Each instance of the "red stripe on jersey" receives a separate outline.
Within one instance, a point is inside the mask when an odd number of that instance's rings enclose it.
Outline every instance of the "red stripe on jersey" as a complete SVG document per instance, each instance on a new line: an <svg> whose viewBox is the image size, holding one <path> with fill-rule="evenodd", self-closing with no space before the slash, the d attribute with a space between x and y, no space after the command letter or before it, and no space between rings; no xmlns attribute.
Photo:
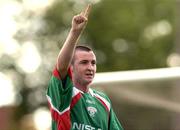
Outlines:
<svg viewBox="0 0 180 130"><path fill-rule="evenodd" d="M53 119L57 124L57 130L70 130L71 126L70 115L70 110L69 110L65 112L61 115L51 107L50 103L48 103L50 108L51 114L51 115Z"/></svg>
<svg viewBox="0 0 180 130"><path fill-rule="evenodd" d="M103 100L96 96L95 96L102 104L105 108L108 113L109 113L109 111L108 107Z"/></svg>
<svg viewBox="0 0 180 130"><path fill-rule="evenodd" d="M70 110L67 111L60 116L58 120L58 127L57 125L58 129L59 130L70 130L71 126L70 115Z"/></svg>
<svg viewBox="0 0 180 130"><path fill-rule="evenodd" d="M72 98L70 109L72 109L74 106L79 100L82 96L82 94L80 92Z"/></svg>
<svg viewBox="0 0 180 130"><path fill-rule="evenodd" d="M60 75L56 67L53 71L53 75L60 80Z"/></svg>
<svg viewBox="0 0 180 130"><path fill-rule="evenodd" d="M59 72L57 68L55 66L55 69L53 71L53 75L60 80L61 78L59 77L61 77ZM68 68L68 74L72 80L72 72L70 68Z"/></svg>
<svg viewBox="0 0 180 130"><path fill-rule="evenodd" d="M68 70L68 74L70 77L72 81L72 71L70 67Z"/></svg>

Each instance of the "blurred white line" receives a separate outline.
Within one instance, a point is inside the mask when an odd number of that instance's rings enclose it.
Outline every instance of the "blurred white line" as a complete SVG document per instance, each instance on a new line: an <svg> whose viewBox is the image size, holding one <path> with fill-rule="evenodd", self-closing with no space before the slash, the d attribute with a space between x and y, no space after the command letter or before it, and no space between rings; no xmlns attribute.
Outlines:
<svg viewBox="0 0 180 130"><path fill-rule="evenodd" d="M99 83L117 82L122 82L139 81L154 80L158 80L175 79L179 79L180 77L180 67L173 67L171 68L167 68L153 69L139 70L125 71L109 72L97 73L93 82L94 84Z"/></svg>
<svg viewBox="0 0 180 130"><path fill-rule="evenodd" d="M145 106L149 106L150 107L163 109L174 112L180 113L180 104L179 102L171 101L173 100L168 100L158 96L156 96L149 94L141 92L130 90L124 88L120 88L114 89L107 88L107 91L114 95L116 95L116 98L119 99L124 99L128 101L132 102L136 104L140 104Z"/></svg>

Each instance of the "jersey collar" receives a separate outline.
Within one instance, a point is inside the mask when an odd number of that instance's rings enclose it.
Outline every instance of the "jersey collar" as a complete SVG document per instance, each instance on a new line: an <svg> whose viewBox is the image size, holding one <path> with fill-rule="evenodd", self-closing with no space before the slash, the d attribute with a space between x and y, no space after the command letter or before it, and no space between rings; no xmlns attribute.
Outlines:
<svg viewBox="0 0 180 130"><path fill-rule="evenodd" d="M91 94L91 96L94 96L94 93L92 89L90 87L89 90L87 93ZM81 90L74 86L75 89L81 93L84 94L86 92L81 91Z"/></svg>

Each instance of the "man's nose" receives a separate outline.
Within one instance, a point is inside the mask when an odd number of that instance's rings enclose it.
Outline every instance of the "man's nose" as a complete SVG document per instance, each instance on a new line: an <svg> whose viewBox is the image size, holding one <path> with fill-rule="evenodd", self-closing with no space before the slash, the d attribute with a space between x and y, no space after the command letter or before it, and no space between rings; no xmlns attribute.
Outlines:
<svg viewBox="0 0 180 130"><path fill-rule="evenodd" d="M93 69L93 66L90 62L88 65L88 69L91 70Z"/></svg>

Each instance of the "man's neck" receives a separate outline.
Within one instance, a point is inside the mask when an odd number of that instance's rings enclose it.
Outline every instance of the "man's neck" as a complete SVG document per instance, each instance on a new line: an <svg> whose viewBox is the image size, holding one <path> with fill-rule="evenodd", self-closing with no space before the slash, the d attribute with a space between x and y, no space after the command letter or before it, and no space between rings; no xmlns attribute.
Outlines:
<svg viewBox="0 0 180 130"><path fill-rule="evenodd" d="M77 83L74 83L74 86L78 89L85 93L88 92L89 92L89 86L87 85L81 85Z"/></svg>

